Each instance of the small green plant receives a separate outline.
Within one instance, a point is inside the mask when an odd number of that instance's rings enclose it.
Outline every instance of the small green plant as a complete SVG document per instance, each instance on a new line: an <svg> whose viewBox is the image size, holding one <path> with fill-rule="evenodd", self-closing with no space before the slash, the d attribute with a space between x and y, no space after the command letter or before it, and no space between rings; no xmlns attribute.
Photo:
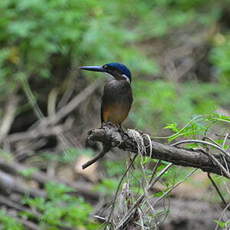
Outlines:
<svg viewBox="0 0 230 230"><path fill-rule="evenodd" d="M159 128L162 128L165 123L171 124L170 127L176 129L176 125L171 123L176 120L179 125L185 124L190 119L198 114L203 115L212 113L217 109L219 104L225 106L229 105L229 100L225 99L230 97L230 93L229 88L224 85L212 83L190 82L182 84L179 92L175 84L171 82L165 82L160 80L148 82L150 81L140 81L135 81L133 85L135 98L134 105L135 111L129 115L130 117L140 129L151 127L150 132L153 134L158 133ZM191 125L196 126L195 121ZM198 127L202 128L201 122Z"/></svg>
<svg viewBox="0 0 230 230"><path fill-rule="evenodd" d="M41 215L39 218L39 224L40 228L45 230L52 229L58 229L62 228L67 227L74 229L79 229L77 228L83 227L87 229L92 230L96 228L97 224L90 219L90 215L92 211L92 207L81 198L70 194L70 192L73 192L73 189L69 187L62 184L48 183L46 186L47 198L38 197L34 198L25 198L24 203L30 206L32 209L37 211ZM38 218L31 213L22 212L21 215L29 217Z"/></svg>
<svg viewBox="0 0 230 230"><path fill-rule="evenodd" d="M230 35L228 34L220 34L218 33L214 38L214 46L210 55L210 59L215 66L218 78L220 78L218 80L224 85L230 86Z"/></svg>
<svg viewBox="0 0 230 230"><path fill-rule="evenodd" d="M214 220L214 221L220 228L225 229L229 227L230 227L230 221L226 221Z"/></svg>
<svg viewBox="0 0 230 230"><path fill-rule="evenodd" d="M37 172L39 170L36 168L26 168L28 169L21 170L20 173L22 176L27 177L29 178L32 174L33 176L33 173Z"/></svg>
<svg viewBox="0 0 230 230"><path fill-rule="evenodd" d="M4 210L0 210L0 229L5 230L25 230L25 229L21 223L14 218L8 215Z"/></svg>

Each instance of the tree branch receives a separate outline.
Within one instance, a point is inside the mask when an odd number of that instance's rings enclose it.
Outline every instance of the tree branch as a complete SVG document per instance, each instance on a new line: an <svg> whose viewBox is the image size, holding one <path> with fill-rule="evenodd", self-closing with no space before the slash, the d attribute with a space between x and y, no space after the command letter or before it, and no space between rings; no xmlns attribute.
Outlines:
<svg viewBox="0 0 230 230"><path fill-rule="evenodd" d="M145 150L140 153L145 156L148 156L154 159L158 159L170 162L176 165L187 167L192 167L200 169L206 172L213 173L224 176L229 177L223 173L221 168L216 164L210 156L211 154L206 152L203 150L197 150L181 148L159 143L149 139L147 135L143 133L139 133L143 140ZM109 127L106 125L101 128L91 130L88 134L88 139L91 141L98 141L104 144L115 146L114 143L116 143L116 147L120 148L120 149L134 153L138 153L138 149L141 149L137 142L133 136L133 133L138 131L129 129L126 132L116 127L109 125ZM224 159L223 155L219 154L212 154L224 168L226 164L226 171L230 166L230 159L227 157Z"/></svg>

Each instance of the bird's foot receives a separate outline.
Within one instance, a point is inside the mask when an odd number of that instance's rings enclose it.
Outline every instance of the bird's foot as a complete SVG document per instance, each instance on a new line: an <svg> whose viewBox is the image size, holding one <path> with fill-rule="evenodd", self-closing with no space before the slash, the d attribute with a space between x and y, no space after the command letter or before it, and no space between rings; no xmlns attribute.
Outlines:
<svg viewBox="0 0 230 230"><path fill-rule="evenodd" d="M120 123L118 126L118 131L122 133L125 133L126 131L121 125Z"/></svg>
<svg viewBox="0 0 230 230"><path fill-rule="evenodd" d="M105 127L105 126L109 128L116 128L117 126L117 125L109 121L105 122L103 122L101 128Z"/></svg>

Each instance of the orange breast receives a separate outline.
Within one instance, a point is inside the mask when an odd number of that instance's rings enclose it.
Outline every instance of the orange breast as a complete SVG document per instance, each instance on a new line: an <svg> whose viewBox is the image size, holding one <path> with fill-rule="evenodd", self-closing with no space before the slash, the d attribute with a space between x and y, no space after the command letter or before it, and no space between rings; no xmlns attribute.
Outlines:
<svg viewBox="0 0 230 230"><path fill-rule="evenodd" d="M103 119L105 122L109 121L115 124L120 124L125 120L128 115L130 108L130 106L129 105L119 104L111 104L113 105L106 106L104 107L102 112L103 114Z"/></svg>

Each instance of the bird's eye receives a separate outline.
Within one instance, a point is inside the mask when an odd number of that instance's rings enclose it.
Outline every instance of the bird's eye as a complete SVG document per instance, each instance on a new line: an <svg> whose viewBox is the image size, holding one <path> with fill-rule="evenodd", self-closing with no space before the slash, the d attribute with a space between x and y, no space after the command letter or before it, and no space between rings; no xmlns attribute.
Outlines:
<svg viewBox="0 0 230 230"><path fill-rule="evenodd" d="M106 65L104 65L103 68L106 69L109 67Z"/></svg>

